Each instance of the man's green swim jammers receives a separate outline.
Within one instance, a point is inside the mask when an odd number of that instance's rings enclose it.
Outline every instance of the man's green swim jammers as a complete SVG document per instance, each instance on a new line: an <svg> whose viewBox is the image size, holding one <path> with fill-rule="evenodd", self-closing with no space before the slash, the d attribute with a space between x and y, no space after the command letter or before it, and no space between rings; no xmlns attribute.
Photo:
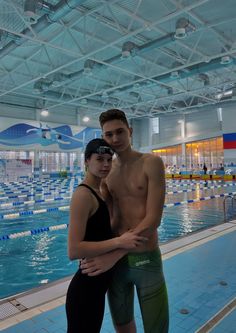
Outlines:
<svg viewBox="0 0 236 333"><path fill-rule="evenodd" d="M166 286L163 273L160 249L158 248L152 251L140 253L131 253L122 258L116 265L114 268L111 285L109 288L108 295L109 303L114 325L118 326L127 324L134 319L134 285L136 288L142 316L145 333L168 333L169 320L168 301Z"/></svg>

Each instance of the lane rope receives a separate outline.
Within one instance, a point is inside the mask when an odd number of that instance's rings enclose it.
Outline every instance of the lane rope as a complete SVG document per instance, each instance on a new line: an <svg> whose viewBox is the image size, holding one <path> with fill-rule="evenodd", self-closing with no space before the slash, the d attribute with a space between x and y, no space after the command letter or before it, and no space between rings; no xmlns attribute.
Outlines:
<svg viewBox="0 0 236 333"><path fill-rule="evenodd" d="M6 235L0 236L0 241L2 240L6 240L19 238L36 235L38 234L47 232L52 231L67 229L69 225L70 224L60 224L62 225L57 225L35 229L29 230L27 231L14 233Z"/></svg>
<svg viewBox="0 0 236 333"><path fill-rule="evenodd" d="M225 193L214 195L203 197L202 197L195 199L190 199L178 202L166 204L165 203L164 207L171 207L180 205L203 201L205 200L209 200L217 198L226 197L226 196L235 195L236 193L236 192L228 192L230 193Z"/></svg>
<svg viewBox="0 0 236 333"><path fill-rule="evenodd" d="M69 224L59 224L61 225L56 225L52 226L29 230L27 231L14 233L0 236L0 240L6 240L29 236L34 235L45 232L67 229ZM230 195L235 195L236 193L236 192L228 192L230 193L225 193L217 195L213 195L196 199L191 199L179 202L172 203L166 204L164 206L165 208L198 202L223 197ZM30 215L48 212L64 210L64 211L69 209L69 206L64 206L62 207L58 207L33 211L22 212L13 214L5 214L5 219L9 219L24 215ZM4 215L3 214L0 218L4 219Z"/></svg>

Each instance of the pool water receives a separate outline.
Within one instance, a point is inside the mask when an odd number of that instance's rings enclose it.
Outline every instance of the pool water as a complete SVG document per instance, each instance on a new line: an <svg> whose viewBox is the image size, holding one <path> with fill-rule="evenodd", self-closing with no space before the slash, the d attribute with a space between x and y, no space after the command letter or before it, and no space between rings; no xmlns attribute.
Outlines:
<svg viewBox="0 0 236 333"><path fill-rule="evenodd" d="M0 241L0 269L2 273L0 275L0 298L11 296L65 277L74 274L78 267L78 262L69 260L67 254L67 235L68 229L52 231L31 236ZM165 208L161 225L158 229L160 242L165 242L196 231L205 228L224 222L223 202L224 198L218 198L211 200ZM1 230L0 235L4 235L16 232L25 231L48 226L68 223L69 217L68 211L57 211L52 213L28 216L11 220L0 220ZM196 197L196 192L191 192L168 196L165 202L174 202ZM221 189L217 193L221 193L228 192L236 188ZM211 195L208 190L204 195Z"/></svg>

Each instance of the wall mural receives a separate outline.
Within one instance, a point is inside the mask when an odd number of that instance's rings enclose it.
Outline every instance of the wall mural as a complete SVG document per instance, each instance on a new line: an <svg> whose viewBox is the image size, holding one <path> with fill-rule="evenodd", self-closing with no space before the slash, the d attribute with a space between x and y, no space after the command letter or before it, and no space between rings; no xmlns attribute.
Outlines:
<svg viewBox="0 0 236 333"><path fill-rule="evenodd" d="M56 144L59 150L74 150L79 148L83 148L90 140L97 137L101 137L101 130L93 128L85 128L81 130L81 131L74 135L70 126L68 125L64 125L56 127L51 127L47 125L43 125L40 123L39 127L34 126L24 123L18 123L0 132L0 144L11 147L17 147L33 145L39 145L43 147L54 145Z"/></svg>

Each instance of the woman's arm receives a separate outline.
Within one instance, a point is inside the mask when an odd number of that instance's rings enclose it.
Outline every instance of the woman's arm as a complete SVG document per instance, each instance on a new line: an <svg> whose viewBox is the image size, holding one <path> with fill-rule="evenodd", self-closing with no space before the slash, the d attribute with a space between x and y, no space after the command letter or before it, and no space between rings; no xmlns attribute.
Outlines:
<svg viewBox="0 0 236 333"><path fill-rule="evenodd" d="M87 258L97 256L111 251L119 248L122 249L132 249L138 246L147 239L145 237L137 235L135 232L131 231L127 232L121 236L113 238L108 240L96 242L83 241L85 235L86 229L87 221L91 214L95 212L97 208L97 201L93 196L88 190L83 188L78 188L74 193L72 197L70 209L70 221L69 225L68 248L68 255L71 260L78 259L85 257Z"/></svg>

